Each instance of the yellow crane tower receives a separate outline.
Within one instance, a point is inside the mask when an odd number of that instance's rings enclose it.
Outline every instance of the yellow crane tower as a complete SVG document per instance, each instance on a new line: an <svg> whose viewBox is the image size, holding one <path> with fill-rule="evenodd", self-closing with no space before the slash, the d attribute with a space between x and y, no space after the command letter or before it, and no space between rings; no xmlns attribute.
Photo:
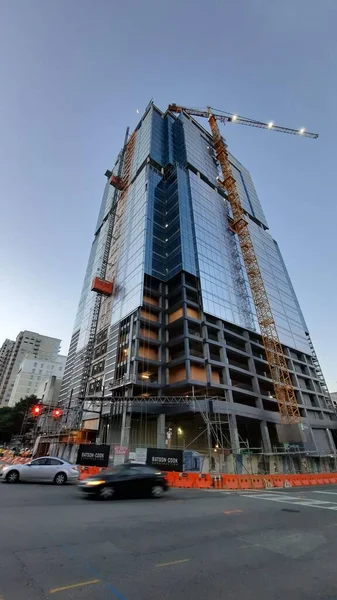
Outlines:
<svg viewBox="0 0 337 600"><path fill-rule="evenodd" d="M207 118L211 129L217 159L221 169L222 179L218 178L219 184L225 188L233 217L229 221L229 227L238 237L245 267L251 290L264 347L281 419L282 424L299 424L301 416L283 348L278 333L270 302L266 290L249 230L249 220L242 205L229 158L226 144L219 130L218 121L225 124L229 122L312 138L317 138L318 134L308 132L303 128L298 130L274 125L272 122L266 123L212 109L202 110L184 107L171 104L167 109L172 112Z"/></svg>

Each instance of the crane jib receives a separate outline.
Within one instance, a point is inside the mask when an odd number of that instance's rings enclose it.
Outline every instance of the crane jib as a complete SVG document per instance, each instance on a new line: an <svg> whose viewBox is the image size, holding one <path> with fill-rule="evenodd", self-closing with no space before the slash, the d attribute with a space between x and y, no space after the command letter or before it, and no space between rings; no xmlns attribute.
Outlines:
<svg viewBox="0 0 337 600"><path fill-rule="evenodd" d="M319 134L307 131L303 128L295 129L276 125L273 123L268 123L229 113L223 111L219 112L211 108L208 110L193 108L182 107L175 104L170 104L168 107L168 111L178 113L185 113L191 116L205 118L209 118L211 113L214 117L214 118L224 123L231 123L266 129L273 131L315 139L319 138Z"/></svg>

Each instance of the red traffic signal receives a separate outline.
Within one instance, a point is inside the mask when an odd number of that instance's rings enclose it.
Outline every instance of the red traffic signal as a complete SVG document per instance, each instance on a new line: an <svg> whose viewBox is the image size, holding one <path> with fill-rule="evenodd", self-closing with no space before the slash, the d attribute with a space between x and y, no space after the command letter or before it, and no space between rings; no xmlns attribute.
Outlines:
<svg viewBox="0 0 337 600"><path fill-rule="evenodd" d="M55 410L54 408L52 415L54 419L55 419L59 418L62 414L62 410L58 408L56 408Z"/></svg>
<svg viewBox="0 0 337 600"><path fill-rule="evenodd" d="M37 417L41 415L42 409L41 405L34 405L31 410L32 415L35 417Z"/></svg>

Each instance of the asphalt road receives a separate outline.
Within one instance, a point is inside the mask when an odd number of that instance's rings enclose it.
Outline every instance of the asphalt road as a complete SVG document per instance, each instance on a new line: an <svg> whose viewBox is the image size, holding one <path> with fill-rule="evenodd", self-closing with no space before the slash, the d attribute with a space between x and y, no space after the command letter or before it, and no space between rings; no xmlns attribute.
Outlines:
<svg viewBox="0 0 337 600"><path fill-rule="evenodd" d="M0 600L40 600L48 598L59 600L223 600L277 600L337 600L337 485L276 491L225 493L220 491L172 490L161 500L119 500L104 502L82 499L75 486L58 487L39 484L0 485Z"/></svg>

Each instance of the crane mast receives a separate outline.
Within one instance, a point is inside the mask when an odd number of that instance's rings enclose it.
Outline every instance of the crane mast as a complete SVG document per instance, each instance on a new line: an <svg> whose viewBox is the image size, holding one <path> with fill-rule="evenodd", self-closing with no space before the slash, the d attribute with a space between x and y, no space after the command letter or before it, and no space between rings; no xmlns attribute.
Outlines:
<svg viewBox="0 0 337 600"><path fill-rule="evenodd" d="M196 109L190 109L172 104L167 109L173 112L208 118L212 134L216 156L222 172L222 178L219 182L226 190L233 217L229 222L229 227L238 237L245 267L251 290L266 356L282 423L287 424L295 424L301 422L301 416L283 348L279 338L275 321L254 248L249 229L249 219L246 215L241 202L228 154L226 145L221 135L217 121L230 122L271 129L282 132L317 138L318 134L276 126L242 117L229 116L225 113L215 113L211 108L207 111Z"/></svg>
<svg viewBox="0 0 337 600"><path fill-rule="evenodd" d="M300 413L291 378L288 369L286 358L278 334L269 299L266 290L249 230L248 221L241 203L226 146L220 133L216 118L210 113L209 122L213 137L216 155L221 168L223 180L221 184L226 188L229 202L232 209L233 219L229 224L231 230L237 234L251 290L264 347L274 389L275 397L277 401L282 423L298 423L301 419Z"/></svg>

